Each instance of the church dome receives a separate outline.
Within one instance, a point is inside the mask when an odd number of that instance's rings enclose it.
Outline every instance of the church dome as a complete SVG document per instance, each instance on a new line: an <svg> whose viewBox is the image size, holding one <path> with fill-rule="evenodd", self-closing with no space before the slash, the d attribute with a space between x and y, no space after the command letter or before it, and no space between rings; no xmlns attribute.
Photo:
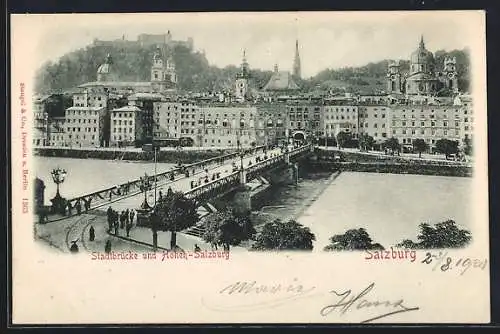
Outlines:
<svg viewBox="0 0 500 334"><path fill-rule="evenodd" d="M425 45L422 36L419 46L411 55L410 59L411 63L416 64L425 64L432 63L434 60L433 54L425 48Z"/></svg>

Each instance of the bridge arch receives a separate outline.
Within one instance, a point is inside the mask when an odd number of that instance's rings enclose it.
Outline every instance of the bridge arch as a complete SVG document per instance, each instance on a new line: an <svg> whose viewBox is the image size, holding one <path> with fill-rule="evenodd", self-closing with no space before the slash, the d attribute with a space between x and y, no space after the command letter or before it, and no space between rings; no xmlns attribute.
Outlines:
<svg viewBox="0 0 500 334"><path fill-rule="evenodd" d="M306 133L304 131L298 130L300 131L295 131L292 136L293 140L302 141L304 141L307 137Z"/></svg>

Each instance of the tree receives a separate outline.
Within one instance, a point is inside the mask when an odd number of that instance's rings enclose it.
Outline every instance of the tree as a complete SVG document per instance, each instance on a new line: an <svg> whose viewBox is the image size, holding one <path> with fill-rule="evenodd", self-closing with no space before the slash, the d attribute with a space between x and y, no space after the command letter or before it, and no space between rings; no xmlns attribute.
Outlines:
<svg viewBox="0 0 500 334"><path fill-rule="evenodd" d="M427 150L429 147L429 146L425 141L424 139L415 139L413 142L413 149L417 152L419 153L419 158L421 158L421 153L427 151Z"/></svg>
<svg viewBox="0 0 500 334"><path fill-rule="evenodd" d="M314 235L307 226L305 227L294 220L289 220L288 222L284 222L279 219L277 219L272 222L266 223L261 231L258 235L255 243L252 248L256 250L313 250L313 241L316 240Z"/></svg>
<svg viewBox="0 0 500 334"><path fill-rule="evenodd" d="M360 228L358 229L352 229L348 230L343 234L335 235L330 238L331 243L324 248L325 251L333 251L356 250L382 250L385 248L378 243L372 243L372 239L364 228Z"/></svg>
<svg viewBox="0 0 500 334"><path fill-rule="evenodd" d="M366 151L372 149L375 144L375 141L373 137L367 134L361 134L359 137L359 146L361 150Z"/></svg>
<svg viewBox="0 0 500 334"><path fill-rule="evenodd" d="M472 141L471 139L467 137L466 139L465 137L463 141L464 145L464 152L466 155L471 156L473 153Z"/></svg>
<svg viewBox="0 0 500 334"><path fill-rule="evenodd" d="M181 192L168 191L166 195L161 198L156 205L151 216L151 223L153 234L153 246L157 248L157 231L171 231L171 249L176 248L176 232L181 231L195 224L199 218L197 211L197 206L195 202L185 197L185 195Z"/></svg>
<svg viewBox="0 0 500 334"><path fill-rule="evenodd" d="M445 139L440 139L436 142L435 147L436 151L440 153L445 154L446 159L447 158L452 154L457 154L458 152L458 142L456 141Z"/></svg>
<svg viewBox="0 0 500 334"><path fill-rule="evenodd" d="M351 141L351 134L343 131L337 134L337 136L336 140L339 147L340 148L345 147L345 146L350 139Z"/></svg>
<svg viewBox="0 0 500 334"><path fill-rule="evenodd" d="M387 139L383 144L383 146L386 150L387 149L391 150L391 155L394 155L394 152L397 152L399 156L399 153L401 146L397 138L392 137L392 138Z"/></svg>
<svg viewBox="0 0 500 334"><path fill-rule="evenodd" d="M454 220L449 220L435 224L433 227L426 223L419 224L420 233L417 237L418 243L407 239L397 245L399 247L415 249L425 249L448 248L462 248L468 245L472 239L470 231L463 229L459 229Z"/></svg>
<svg viewBox="0 0 500 334"><path fill-rule="evenodd" d="M202 237L206 241L212 244L217 249L217 245L224 245L225 250L229 251L230 246L238 246L242 241L247 240L252 238L256 232L248 215L237 215L235 211L231 209L217 212L208 217L205 223L205 231Z"/></svg>

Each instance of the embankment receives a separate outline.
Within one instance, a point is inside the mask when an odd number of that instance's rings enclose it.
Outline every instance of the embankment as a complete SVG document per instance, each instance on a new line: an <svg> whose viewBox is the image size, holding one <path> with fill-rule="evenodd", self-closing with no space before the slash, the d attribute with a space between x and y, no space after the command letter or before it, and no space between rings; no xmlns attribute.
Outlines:
<svg viewBox="0 0 500 334"><path fill-rule="evenodd" d="M50 157L75 158L80 159L122 160L137 161L150 161L154 160L154 152L138 151L109 150L76 149L62 148L35 148L35 155ZM216 149L212 150L162 150L157 153L157 161L167 163L176 163L180 162L184 164L205 160L236 152L235 150L227 150Z"/></svg>

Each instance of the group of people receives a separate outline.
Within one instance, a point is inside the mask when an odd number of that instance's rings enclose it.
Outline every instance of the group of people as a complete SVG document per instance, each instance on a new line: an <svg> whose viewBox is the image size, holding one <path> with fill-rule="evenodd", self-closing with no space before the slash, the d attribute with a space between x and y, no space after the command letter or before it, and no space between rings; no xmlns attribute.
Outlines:
<svg viewBox="0 0 500 334"><path fill-rule="evenodd" d="M126 195L128 194L130 190L131 182L127 182L126 184L118 185L113 189L109 192L109 198L110 202L112 200L112 196L113 194L119 196Z"/></svg>
<svg viewBox="0 0 500 334"><path fill-rule="evenodd" d="M69 216L71 216L73 211L71 210L76 209L78 215L82 214L82 203L81 203L83 200L83 208L87 213L90 209L92 198L90 198L87 200L83 198L79 199L75 202L74 207L71 203L71 201L67 201L66 206L66 211L65 213Z"/></svg>
<svg viewBox="0 0 500 334"><path fill-rule="evenodd" d="M205 170L206 175L203 177L199 177L198 180L191 180L191 182L190 184L192 189L199 186L203 184L206 184L210 182L210 180L213 181L220 178L221 176L221 172L212 173L214 174L210 175L208 172L208 169Z"/></svg>
<svg viewBox="0 0 500 334"><path fill-rule="evenodd" d="M133 227L136 216L135 210L131 209L123 210L120 213L109 207L107 211L108 233L110 233L114 228L114 233L117 237L119 234L119 229L126 229L126 236L129 237L131 228Z"/></svg>

